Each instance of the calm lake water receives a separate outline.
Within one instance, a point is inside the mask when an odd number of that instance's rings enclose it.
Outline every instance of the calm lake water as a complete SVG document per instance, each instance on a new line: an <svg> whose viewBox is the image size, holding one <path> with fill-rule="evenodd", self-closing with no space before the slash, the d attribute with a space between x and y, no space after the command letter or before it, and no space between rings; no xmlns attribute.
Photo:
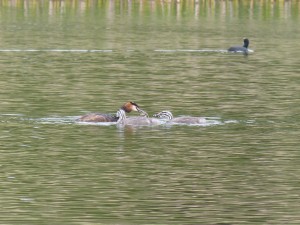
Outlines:
<svg viewBox="0 0 300 225"><path fill-rule="evenodd" d="M300 45L300 1L184 1L177 3L169 1L12 1L0 1L0 155L1 180L0 195L0 224L203 224L207 225L224 224L300 224L300 140L299 119L300 67L299 59ZM125 101L135 101L151 115L161 110L171 110L175 116L185 115L206 117L209 122L200 126L181 125L146 127L118 127L114 124L109 125L76 123L75 118L89 112L114 113ZM255 52L246 56L239 54L229 54L225 50L232 45L241 45L243 37L250 38L250 48Z"/></svg>

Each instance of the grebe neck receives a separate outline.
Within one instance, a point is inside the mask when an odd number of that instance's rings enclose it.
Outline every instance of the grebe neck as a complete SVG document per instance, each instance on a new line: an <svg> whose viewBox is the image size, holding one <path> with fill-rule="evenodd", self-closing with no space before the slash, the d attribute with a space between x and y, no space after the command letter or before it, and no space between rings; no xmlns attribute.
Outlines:
<svg viewBox="0 0 300 225"><path fill-rule="evenodd" d="M117 123L123 123L126 118L126 113L124 109L122 108L118 110L116 114L116 115L118 118Z"/></svg>
<svg viewBox="0 0 300 225"><path fill-rule="evenodd" d="M244 43L243 47L246 48L248 48L249 44L249 40L248 39L244 39Z"/></svg>

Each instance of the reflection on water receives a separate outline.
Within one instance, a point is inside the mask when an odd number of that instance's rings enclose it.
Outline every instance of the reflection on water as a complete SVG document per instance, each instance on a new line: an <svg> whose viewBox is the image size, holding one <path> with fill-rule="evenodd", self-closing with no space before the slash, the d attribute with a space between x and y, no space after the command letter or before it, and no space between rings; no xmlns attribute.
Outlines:
<svg viewBox="0 0 300 225"><path fill-rule="evenodd" d="M278 1L270 0L266 1L260 0L253 0L241 2L237 0L231 1L218 1L214 0L192 1L177 1L173 0L167 1L163 1L159 0L155 1L129 1L125 2L119 1L102 1L94 0L86 2L87 1L57 1L51 0L46 2L42 1L6 0L1 0L2 7L23 9L18 13L22 13L24 16L28 16L32 11L38 11L39 14L45 12L50 16L54 17L58 14L66 14L74 10L78 15L89 13L90 11L105 10L106 18L113 21L116 14L125 14L130 17L136 15L143 16L146 14L153 14L166 17L171 17L175 16L178 19L188 16L201 17L215 17L224 18L228 16L235 17L246 17L250 19L257 18L261 19L270 18L287 18L292 17L299 18L299 1L294 0L286 1L282 0Z"/></svg>
<svg viewBox="0 0 300 225"><path fill-rule="evenodd" d="M0 131L1 149L0 165L1 171L0 220L2 224L216 224L299 224L299 126L299 33L299 1L72 1L41 1L1 0L0 5ZM79 116L91 112L115 113L125 101L136 101L149 115L162 110L169 110L177 116L197 116L206 118L206 123L194 126L173 124L164 124L157 126L119 126L114 123L80 123L76 121ZM230 54L225 51L229 46L241 43L244 36L250 39L250 48L255 51L250 55ZM138 116L135 112L127 116Z"/></svg>

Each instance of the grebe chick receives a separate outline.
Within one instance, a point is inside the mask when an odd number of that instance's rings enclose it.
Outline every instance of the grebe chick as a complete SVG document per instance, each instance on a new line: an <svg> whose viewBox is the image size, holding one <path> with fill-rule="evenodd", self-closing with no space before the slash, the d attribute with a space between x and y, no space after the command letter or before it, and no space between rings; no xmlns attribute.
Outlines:
<svg viewBox="0 0 300 225"><path fill-rule="evenodd" d="M123 121L126 117L126 113L130 113L132 111L136 111L140 113L140 115L146 116L144 115L149 115L139 107L136 103L132 102L127 102L118 110L116 114L110 114L96 113L92 113L85 115L81 116L78 120L78 121L83 122L117 122L119 123Z"/></svg>
<svg viewBox="0 0 300 225"><path fill-rule="evenodd" d="M141 110L140 115L138 118L137 116L131 117L127 117L122 120L121 120L117 123L121 125L136 126L147 126L160 125L165 122L160 119L156 118L149 118L148 114L144 111Z"/></svg>
<svg viewBox="0 0 300 225"><path fill-rule="evenodd" d="M242 46L234 46L229 48L228 51L229 52L233 52L235 53L240 52L245 54L249 54L248 53L249 39L245 38L242 40L244 41L244 45Z"/></svg>
<svg viewBox="0 0 300 225"><path fill-rule="evenodd" d="M154 117L159 118L165 120L169 123L186 124L202 124L206 122L205 118L201 117L191 117L187 116L177 117L175 119L170 111L162 111L153 115Z"/></svg>

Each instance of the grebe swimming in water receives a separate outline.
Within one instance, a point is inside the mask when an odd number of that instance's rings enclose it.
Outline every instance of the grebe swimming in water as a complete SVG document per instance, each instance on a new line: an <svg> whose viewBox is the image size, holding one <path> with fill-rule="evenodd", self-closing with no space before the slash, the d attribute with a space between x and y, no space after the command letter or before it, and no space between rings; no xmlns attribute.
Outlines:
<svg viewBox="0 0 300 225"><path fill-rule="evenodd" d="M133 111L136 111L140 113L140 115L144 116L148 116L148 114L139 107L136 103L132 102L127 102L118 110L116 114L108 114L96 113L92 113L85 115L81 116L78 120L78 121L83 122L112 122L123 123L126 118L126 113L129 113Z"/></svg>
<svg viewBox="0 0 300 225"><path fill-rule="evenodd" d="M202 117L194 117L186 116L178 117L174 118L172 113L169 111L162 111L153 115L154 117L159 118L164 120L168 123L186 124L202 124L206 122L206 119Z"/></svg>
<svg viewBox="0 0 300 225"><path fill-rule="evenodd" d="M245 38L243 39L244 43L243 46L234 46L229 48L228 51L229 52L233 52L235 53L240 52L246 54L248 54L248 50L249 52L248 48L250 41L249 43L249 39Z"/></svg>

